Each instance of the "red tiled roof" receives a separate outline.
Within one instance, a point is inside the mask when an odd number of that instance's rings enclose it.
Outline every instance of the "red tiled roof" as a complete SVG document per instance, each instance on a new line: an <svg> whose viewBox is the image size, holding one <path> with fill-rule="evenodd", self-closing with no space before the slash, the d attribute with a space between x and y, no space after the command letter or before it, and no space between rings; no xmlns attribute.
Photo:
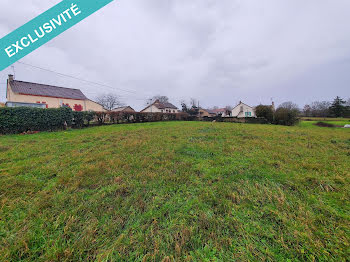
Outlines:
<svg viewBox="0 0 350 262"><path fill-rule="evenodd" d="M15 93L27 95L40 96L51 97L71 99L85 100L88 98L78 89L73 89L54 86L34 83L19 81L15 80L10 82L10 86L11 86L13 92Z"/></svg>

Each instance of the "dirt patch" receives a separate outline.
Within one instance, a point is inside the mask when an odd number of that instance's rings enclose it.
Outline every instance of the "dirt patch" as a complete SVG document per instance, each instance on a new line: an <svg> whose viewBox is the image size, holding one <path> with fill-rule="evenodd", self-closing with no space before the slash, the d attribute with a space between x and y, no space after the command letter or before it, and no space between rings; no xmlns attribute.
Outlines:
<svg viewBox="0 0 350 262"><path fill-rule="evenodd" d="M339 127L343 127L343 126L331 124L323 122L318 122L313 125L315 125L321 127L327 127L332 128Z"/></svg>

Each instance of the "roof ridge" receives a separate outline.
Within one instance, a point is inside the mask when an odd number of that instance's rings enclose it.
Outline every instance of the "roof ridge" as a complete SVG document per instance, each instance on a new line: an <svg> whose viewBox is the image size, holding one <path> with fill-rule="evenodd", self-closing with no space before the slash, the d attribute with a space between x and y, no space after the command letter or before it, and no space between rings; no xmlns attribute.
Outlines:
<svg viewBox="0 0 350 262"><path fill-rule="evenodd" d="M72 88L57 86L45 84L30 82L26 81L14 80L11 82L19 82L23 83L32 84L44 86L46 86L58 88L73 90L77 90L81 92L82 92L81 90L76 88Z"/></svg>
<svg viewBox="0 0 350 262"><path fill-rule="evenodd" d="M84 100L88 99L84 93L80 89L63 87L38 83L24 81L14 80L9 83L13 92L28 95L40 96L51 97L71 99L75 99Z"/></svg>

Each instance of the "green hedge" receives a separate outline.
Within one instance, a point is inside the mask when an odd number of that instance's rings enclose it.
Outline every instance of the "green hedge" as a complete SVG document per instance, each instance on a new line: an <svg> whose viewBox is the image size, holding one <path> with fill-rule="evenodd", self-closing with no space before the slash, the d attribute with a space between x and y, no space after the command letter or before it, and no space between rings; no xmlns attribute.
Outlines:
<svg viewBox="0 0 350 262"><path fill-rule="evenodd" d="M10 134L21 133L29 131L53 131L63 129L67 127L82 128L89 125L92 120L102 125L106 122L115 124L163 121L191 120L188 114L184 113L174 114L152 113L141 113L135 112L131 113L121 112L73 112L70 108L48 109L30 108L26 107L10 108L6 107L4 108L0 108L0 134Z"/></svg>
<svg viewBox="0 0 350 262"><path fill-rule="evenodd" d="M94 119L96 113L92 112L73 112L73 121L72 126L76 128L83 128L86 124L87 126L91 123L89 122Z"/></svg>
<svg viewBox="0 0 350 262"><path fill-rule="evenodd" d="M0 134L8 134L21 133L29 131L52 131L61 129L72 126L73 113L71 109L68 108L52 109L26 108L28 107L9 108L5 107L6 108L0 108Z"/></svg>

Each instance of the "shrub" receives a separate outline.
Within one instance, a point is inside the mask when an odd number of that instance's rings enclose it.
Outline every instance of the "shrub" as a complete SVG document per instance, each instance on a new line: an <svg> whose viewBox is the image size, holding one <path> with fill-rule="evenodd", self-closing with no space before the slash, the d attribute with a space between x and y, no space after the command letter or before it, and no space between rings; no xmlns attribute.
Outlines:
<svg viewBox="0 0 350 262"><path fill-rule="evenodd" d="M255 112L257 117L260 118L265 118L269 123L273 123L274 119L274 112L271 106L261 105L260 105L256 107Z"/></svg>
<svg viewBox="0 0 350 262"><path fill-rule="evenodd" d="M299 112L297 109L293 109L281 107L280 107L276 110L275 115L275 124L282 125L291 126L296 124L300 121L299 120L298 116Z"/></svg>
<svg viewBox="0 0 350 262"><path fill-rule="evenodd" d="M88 127L89 125L91 120L92 121L94 118L95 113L93 112L83 112L84 116L84 121L86 121L87 125Z"/></svg>
<svg viewBox="0 0 350 262"><path fill-rule="evenodd" d="M73 117L72 110L68 108L53 109L49 109L31 108L26 107L10 108L6 107L4 108L0 108L0 133L5 134L9 134L20 133L30 131L52 131L62 129L66 127L70 127L72 124L72 119Z"/></svg>
<svg viewBox="0 0 350 262"><path fill-rule="evenodd" d="M73 112L73 121L72 126L78 128L82 128L84 125L84 112Z"/></svg>

